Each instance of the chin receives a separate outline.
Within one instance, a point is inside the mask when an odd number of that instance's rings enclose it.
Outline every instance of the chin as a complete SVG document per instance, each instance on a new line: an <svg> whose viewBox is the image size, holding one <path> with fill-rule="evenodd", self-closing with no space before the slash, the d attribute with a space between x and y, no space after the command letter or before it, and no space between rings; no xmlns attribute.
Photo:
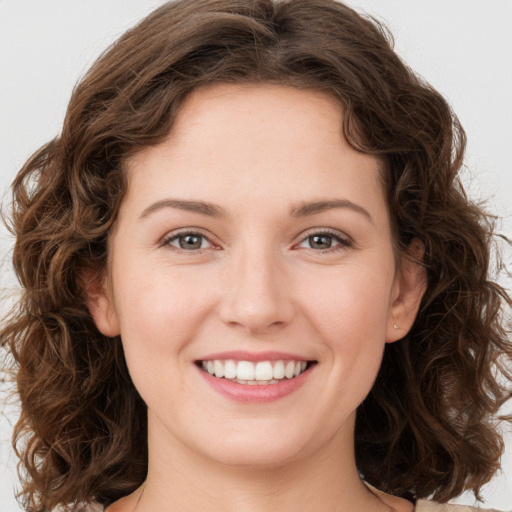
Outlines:
<svg viewBox="0 0 512 512"><path fill-rule="evenodd" d="M297 452L296 447L280 446L267 446L263 448L260 445L256 446L251 446L246 443L241 445L231 447L231 449L211 451L207 454L213 460L224 465L244 468L248 469L261 470L284 466L289 463L291 463L300 458L300 456Z"/></svg>
<svg viewBox="0 0 512 512"><path fill-rule="evenodd" d="M210 460L229 466L237 466L258 469L262 469L282 466L300 459L308 453L313 452L319 448L319 441L318 436L313 436L305 432L291 431L282 428L267 426L250 431L226 433L216 439L223 439L223 442L208 440L196 444L197 449L202 444L202 451Z"/></svg>

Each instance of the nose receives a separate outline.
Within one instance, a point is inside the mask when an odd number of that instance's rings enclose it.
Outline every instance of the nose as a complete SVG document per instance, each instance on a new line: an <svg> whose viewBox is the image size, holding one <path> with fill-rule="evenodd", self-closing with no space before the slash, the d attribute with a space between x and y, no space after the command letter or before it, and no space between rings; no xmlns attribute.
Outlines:
<svg viewBox="0 0 512 512"><path fill-rule="evenodd" d="M249 251L245 251L230 262L229 269L223 288L223 294L219 313L222 321L230 326L240 328L254 334L272 332L289 324L295 313L290 280L278 256L270 254L264 255Z"/></svg>

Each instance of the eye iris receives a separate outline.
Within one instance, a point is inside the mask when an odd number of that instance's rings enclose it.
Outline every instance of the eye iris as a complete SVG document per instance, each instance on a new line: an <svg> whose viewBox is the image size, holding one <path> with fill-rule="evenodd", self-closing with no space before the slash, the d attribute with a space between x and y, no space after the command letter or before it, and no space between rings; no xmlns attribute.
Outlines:
<svg viewBox="0 0 512 512"><path fill-rule="evenodd" d="M314 235L309 237L309 243L311 248L318 249L328 249L332 247L332 237L328 235Z"/></svg>
<svg viewBox="0 0 512 512"><path fill-rule="evenodd" d="M198 235L188 234L187 235L183 235L179 237L179 245L181 249L190 250L196 249L200 249L202 244L202 236Z"/></svg>

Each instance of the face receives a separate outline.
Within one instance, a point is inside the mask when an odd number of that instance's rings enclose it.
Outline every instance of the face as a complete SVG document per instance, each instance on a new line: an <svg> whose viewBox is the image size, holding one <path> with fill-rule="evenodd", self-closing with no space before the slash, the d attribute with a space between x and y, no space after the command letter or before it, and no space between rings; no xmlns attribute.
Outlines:
<svg viewBox="0 0 512 512"><path fill-rule="evenodd" d="M221 463L259 466L284 464L331 448L352 445L355 410L370 390L378 371L385 344L403 337L413 321L424 281L419 269L406 263L399 275L378 161L351 148L341 135L342 109L334 99L320 93L277 86L237 86L215 85L195 92L188 98L167 140L132 157L127 164L129 186L110 245L109 275L99 294L90 297L90 307L99 329L108 336L121 335L131 378L148 407L150 458L187 453Z"/></svg>

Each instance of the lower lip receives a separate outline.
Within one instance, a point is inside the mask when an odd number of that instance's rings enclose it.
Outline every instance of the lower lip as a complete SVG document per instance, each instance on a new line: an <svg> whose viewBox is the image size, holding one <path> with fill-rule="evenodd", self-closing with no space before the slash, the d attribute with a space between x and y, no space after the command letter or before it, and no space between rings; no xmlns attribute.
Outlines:
<svg viewBox="0 0 512 512"><path fill-rule="evenodd" d="M291 394L303 385L311 372L313 366L309 366L305 371L295 378L289 379L285 379L276 384L260 385L249 385L237 383L224 378L220 378L213 376L198 367L198 370L207 383L217 392L235 401L257 403L269 402L277 400Z"/></svg>

